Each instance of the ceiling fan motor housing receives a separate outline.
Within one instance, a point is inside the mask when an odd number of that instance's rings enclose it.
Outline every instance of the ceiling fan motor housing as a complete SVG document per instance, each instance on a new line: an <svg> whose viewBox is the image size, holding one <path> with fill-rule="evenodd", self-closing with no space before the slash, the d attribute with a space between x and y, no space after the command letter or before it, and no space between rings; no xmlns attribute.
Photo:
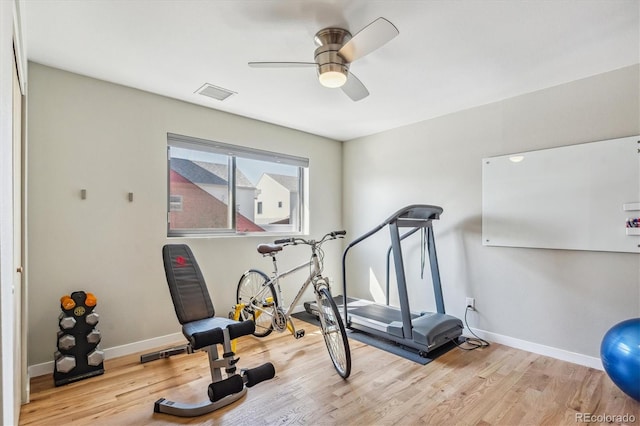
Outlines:
<svg viewBox="0 0 640 426"><path fill-rule="evenodd" d="M337 72L347 75L349 67L349 63L337 53L343 45L351 39L351 34L346 30L338 28L325 28L316 34L314 40L318 47L315 51L314 55L315 61L318 65L318 72L320 75L330 71Z"/></svg>
<svg viewBox="0 0 640 426"><path fill-rule="evenodd" d="M369 24L353 36L349 31L341 28L331 27L323 29L316 33L314 41L317 46L314 56L314 62L249 62L249 66L259 68L282 68L315 67L318 72L318 80L321 85L328 88L340 88L351 100L356 101L363 99L369 95L368 90L357 77L349 72L350 63L368 54L382 46L399 34L397 28L385 18L380 17Z"/></svg>

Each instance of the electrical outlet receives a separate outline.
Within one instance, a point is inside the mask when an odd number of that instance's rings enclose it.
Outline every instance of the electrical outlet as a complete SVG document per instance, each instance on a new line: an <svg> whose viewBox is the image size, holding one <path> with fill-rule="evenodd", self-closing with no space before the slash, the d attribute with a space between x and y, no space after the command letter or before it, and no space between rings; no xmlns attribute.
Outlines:
<svg viewBox="0 0 640 426"><path fill-rule="evenodd" d="M469 309L475 311L475 299L470 297L467 297L466 300L466 305L464 306L471 308Z"/></svg>

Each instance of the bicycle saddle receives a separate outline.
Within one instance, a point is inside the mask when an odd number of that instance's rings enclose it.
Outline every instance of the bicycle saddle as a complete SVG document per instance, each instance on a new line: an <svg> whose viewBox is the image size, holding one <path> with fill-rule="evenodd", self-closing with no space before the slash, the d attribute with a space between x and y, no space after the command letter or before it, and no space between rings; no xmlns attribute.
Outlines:
<svg viewBox="0 0 640 426"><path fill-rule="evenodd" d="M272 244L259 244L257 247L257 251L261 254L270 254L281 251L284 247L282 245Z"/></svg>

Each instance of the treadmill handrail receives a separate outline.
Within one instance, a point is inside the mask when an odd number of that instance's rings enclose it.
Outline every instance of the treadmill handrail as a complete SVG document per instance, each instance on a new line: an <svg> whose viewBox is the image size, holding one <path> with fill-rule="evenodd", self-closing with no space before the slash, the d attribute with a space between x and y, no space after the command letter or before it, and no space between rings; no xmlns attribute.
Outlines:
<svg viewBox="0 0 640 426"><path fill-rule="evenodd" d="M343 295L345 302L343 305L344 313L345 325L349 326L348 322L347 293L346 266L346 257L348 252L352 247L380 231L381 229L400 218L423 219L430 219L424 221L424 227L429 226L432 219L439 219L440 215L443 211L442 207L432 205L418 204L413 204L405 207L397 211L388 218L382 223L363 235L353 241L346 247L342 257ZM421 226L412 222L412 226L419 228Z"/></svg>
<svg viewBox="0 0 640 426"><path fill-rule="evenodd" d="M344 302L343 304L345 325L348 326L348 321L349 323L347 312L348 312L347 303L347 298L346 261L346 257L348 252L351 248L365 239L371 236L379 231L387 225L387 223L383 223L378 226L360 237L351 242L346 248L343 253L342 262L342 274L343 292Z"/></svg>
<svg viewBox="0 0 640 426"><path fill-rule="evenodd" d="M425 220L425 223L430 220L439 218L443 211L442 207L431 205L415 204L403 208L397 211L386 220L383 225L387 225L399 219L420 219Z"/></svg>
<svg viewBox="0 0 640 426"><path fill-rule="evenodd" d="M390 245L387 251L386 266L386 305L390 305L390 262L392 249L392 245ZM416 227L401 236L400 239L401 241L412 235L420 229L420 227Z"/></svg>

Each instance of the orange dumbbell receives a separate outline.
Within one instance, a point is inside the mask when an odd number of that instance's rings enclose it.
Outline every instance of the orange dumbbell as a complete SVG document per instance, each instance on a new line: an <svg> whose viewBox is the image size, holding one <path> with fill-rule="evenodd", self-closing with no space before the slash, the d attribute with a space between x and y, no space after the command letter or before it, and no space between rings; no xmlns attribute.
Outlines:
<svg viewBox="0 0 640 426"><path fill-rule="evenodd" d="M64 310L68 310L73 309L76 305L75 301L68 295L65 295L61 297L60 302Z"/></svg>
<svg viewBox="0 0 640 426"><path fill-rule="evenodd" d="M94 307L97 303L97 298L91 293L86 293L86 297L85 304L87 307Z"/></svg>

